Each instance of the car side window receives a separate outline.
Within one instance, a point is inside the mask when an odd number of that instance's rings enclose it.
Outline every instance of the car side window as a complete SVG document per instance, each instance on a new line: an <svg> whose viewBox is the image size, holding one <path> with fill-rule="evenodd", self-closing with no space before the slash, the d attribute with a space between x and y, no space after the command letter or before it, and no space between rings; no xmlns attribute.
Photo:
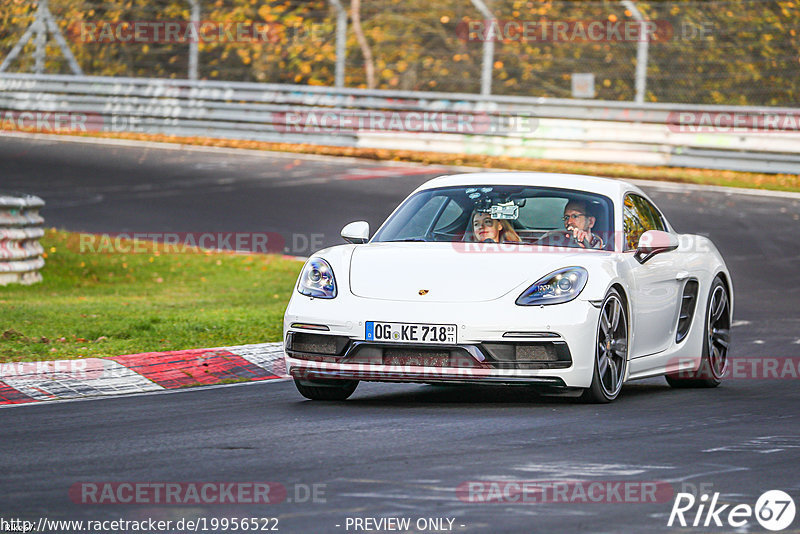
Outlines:
<svg viewBox="0 0 800 534"><path fill-rule="evenodd" d="M654 205L644 198L638 195L632 194L628 194L625 198L623 210L623 218L625 237L625 250L636 250L640 236L646 231L651 230L658 230L665 231L666 227L660 213Z"/></svg>
<svg viewBox="0 0 800 534"><path fill-rule="evenodd" d="M666 229L661 215L657 208L653 204L643 197L636 195L632 195L634 202L638 204L640 213L647 221L648 230L656 230L665 231Z"/></svg>
<svg viewBox="0 0 800 534"><path fill-rule="evenodd" d="M649 229L645 225L646 220L640 212L639 204L634 199L634 195L628 194L625 198L623 208L623 222L625 238L625 251L634 250L637 248L639 239L642 234Z"/></svg>

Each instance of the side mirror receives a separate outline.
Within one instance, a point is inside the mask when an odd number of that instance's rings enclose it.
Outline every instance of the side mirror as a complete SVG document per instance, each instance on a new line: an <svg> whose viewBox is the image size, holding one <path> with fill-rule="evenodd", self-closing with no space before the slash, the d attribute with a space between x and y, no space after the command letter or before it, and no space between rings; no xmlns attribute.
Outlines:
<svg viewBox="0 0 800 534"><path fill-rule="evenodd" d="M643 264L657 254L672 251L677 249L679 245L677 237L671 233L655 230L650 230L643 233L640 237L634 257L640 264Z"/></svg>
<svg viewBox="0 0 800 534"><path fill-rule="evenodd" d="M341 237L345 239L347 242L355 244L362 244L367 242L369 238L369 223L365 221L356 221L348 224L341 229Z"/></svg>

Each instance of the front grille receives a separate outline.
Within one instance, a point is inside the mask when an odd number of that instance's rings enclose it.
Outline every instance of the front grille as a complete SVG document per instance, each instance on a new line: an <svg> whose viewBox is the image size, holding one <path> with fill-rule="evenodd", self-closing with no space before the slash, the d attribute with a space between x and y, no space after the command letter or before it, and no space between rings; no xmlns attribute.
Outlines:
<svg viewBox="0 0 800 534"><path fill-rule="evenodd" d="M299 359L369 365L412 366L427 367L517 369L565 369L573 364L567 344L563 341L521 342L491 342L468 347L458 346L438 346L398 345L372 342L350 341L348 337L300 332L290 332L287 336L286 349L289 356Z"/></svg>
<svg viewBox="0 0 800 534"><path fill-rule="evenodd" d="M304 332L291 332L287 335L286 346L287 351L294 352L310 353L321 355L341 355L349 342L349 338L345 336L340 336L320 334L316 334Z"/></svg>
<svg viewBox="0 0 800 534"><path fill-rule="evenodd" d="M415 366L430 367L476 368L484 366L469 354L463 347L431 347L409 346L391 346L369 343L364 343L357 346L343 359L343 363L353 363L373 365Z"/></svg>
<svg viewBox="0 0 800 534"><path fill-rule="evenodd" d="M572 363L571 355L566 343L562 341L543 341L541 342L520 342L484 343L480 346L483 352L488 356L487 361L495 368L543 369L550 368L569 368Z"/></svg>
<svg viewBox="0 0 800 534"><path fill-rule="evenodd" d="M558 357L555 348L552 344L540 344L517 344L515 348L516 361L557 361Z"/></svg>
<svg viewBox="0 0 800 534"><path fill-rule="evenodd" d="M395 359L405 360L423 357L444 359L450 357L450 351L431 349L418 349L402 348L388 347L383 349L383 359Z"/></svg>

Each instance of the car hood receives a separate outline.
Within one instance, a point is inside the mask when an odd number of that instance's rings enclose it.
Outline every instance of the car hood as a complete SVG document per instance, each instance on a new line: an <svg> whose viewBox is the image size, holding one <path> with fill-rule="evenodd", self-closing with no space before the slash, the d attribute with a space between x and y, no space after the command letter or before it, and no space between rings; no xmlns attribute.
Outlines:
<svg viewBox="0 0 800 534"><path fill-rule="evenodd" d="M479 302L497 299L515 290L521 292L529 285L548 273L563 267L583 264L588 255L603 254L597 251L542 251L542 247L511 245L452 243L373 243L355 247L350 264L350 289L353 294L360 297L387 300L429 302Z"/></svg>

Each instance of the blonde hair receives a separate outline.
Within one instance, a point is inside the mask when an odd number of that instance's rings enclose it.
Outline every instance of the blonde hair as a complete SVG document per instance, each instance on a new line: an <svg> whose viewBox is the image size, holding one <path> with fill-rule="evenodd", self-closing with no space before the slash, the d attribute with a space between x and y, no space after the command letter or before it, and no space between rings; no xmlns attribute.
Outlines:
<svg viewBox="0 0 800 534"><path fill-rule="evenodd" d="M500 237L501 241L514 242L520 242L522 241L520 237L514 229L510 221L506 219L492 219L500 225ZM476 241L474 226L474 216L480 212L474 209L469 219L470 229L468 233L469 237L468 241Z"/></svg>

